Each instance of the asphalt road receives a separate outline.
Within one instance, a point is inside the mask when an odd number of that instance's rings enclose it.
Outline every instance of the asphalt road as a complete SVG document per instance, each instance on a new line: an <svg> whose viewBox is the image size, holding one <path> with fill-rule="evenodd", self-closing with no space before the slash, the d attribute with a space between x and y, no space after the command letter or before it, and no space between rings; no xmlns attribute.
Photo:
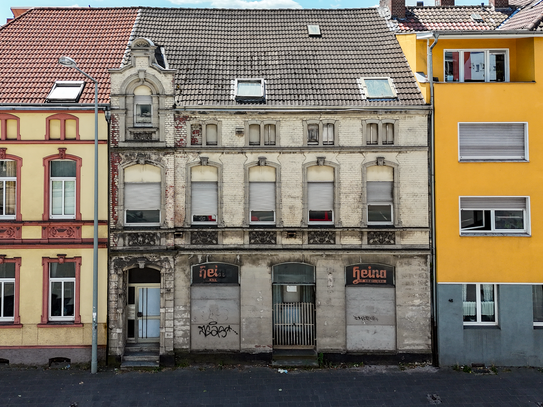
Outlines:
<svg viewBox="0 0 543 407"><path fill-rule="evenodd" d="M289 370L286 374L269 367L239 366L231 368L220 368L216 366L199 366L187 368L167 369L158 372L103 370L92 376L89 371L72 368L61 370L37 368L0 368L0 406L52 406L56 407L121 406L273 406L281 407L302 406L429 406L433 405L454 406L531 406L543 406L543 369L527 368L500 369L496 372L481 374L429 367L404 368L394 367L370 366L335 369Z"/></svg>

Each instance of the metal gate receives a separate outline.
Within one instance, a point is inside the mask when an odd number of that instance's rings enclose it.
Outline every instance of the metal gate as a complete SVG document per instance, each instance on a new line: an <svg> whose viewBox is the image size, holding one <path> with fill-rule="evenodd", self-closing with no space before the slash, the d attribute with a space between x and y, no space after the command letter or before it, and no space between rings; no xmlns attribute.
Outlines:
<svg viewBox="0 0 543 407"><path fill-rule="evenodd" d="M274 346L309 346L313 347L315 344L315 303L297 302L299 303L278 303L274 304L273 316L274 330Z"/></svg>

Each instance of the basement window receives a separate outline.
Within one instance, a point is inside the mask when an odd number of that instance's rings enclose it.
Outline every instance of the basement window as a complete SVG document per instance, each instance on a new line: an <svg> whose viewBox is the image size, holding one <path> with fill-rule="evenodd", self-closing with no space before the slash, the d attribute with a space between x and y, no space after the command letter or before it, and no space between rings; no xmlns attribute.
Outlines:
<svg viewBox="0 0 543 407"><path fill-rule="evenodd" d="M393 82L392 78L383 77L381 78L360 78L359 82L363 95L367 99L393 99L397 98L397 93L395 88Z"/></svg>
<svg viewBox="0 0 543 407"><path fill-rule="evenodd" d="M46 102L78 102L83 90L85 85L85 81L56 81L52 89L46 98Z"/></svg>
<svg viewBox="0 0 543 407"><path fill-rule="evenodd" d="M236 79L235 84L235 97L236 101L244 101L248 102L263 101L265 100L265 83L264 79Z"/></svg>

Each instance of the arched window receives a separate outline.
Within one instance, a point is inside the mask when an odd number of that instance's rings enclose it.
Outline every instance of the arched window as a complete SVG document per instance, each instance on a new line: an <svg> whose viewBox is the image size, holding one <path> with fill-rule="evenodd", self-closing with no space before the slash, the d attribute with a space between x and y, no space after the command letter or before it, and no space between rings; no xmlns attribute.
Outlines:
<svg viewBox="0 0 543 407"><path fill-rule="evenodd" d="M134 126L152 126L153 118L153 108L152 93L151 89L147 86L142 85L134 88Z"/></svg>
<svg viewBox="0 0 543 407"><path fill-rule="evenodd" d="M125 220L125 225L138 225L155 226L160 224L161 218L161 170L158 166L137 164L124 169L124 198Z"/></svg>

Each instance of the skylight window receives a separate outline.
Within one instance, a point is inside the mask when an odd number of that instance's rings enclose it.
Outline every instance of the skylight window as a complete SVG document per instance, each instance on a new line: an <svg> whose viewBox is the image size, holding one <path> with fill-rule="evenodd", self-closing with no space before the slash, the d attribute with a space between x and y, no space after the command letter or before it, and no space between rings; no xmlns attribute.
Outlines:
<svg viewBox="0 0 543 407"><path fill-rule="evenodd" d="M46 102L78 102L82 92L85 85L85 81L56 81L52 89L46 98Z"/></svg>
<svg viewBox="0 0 543 407"><path fill-rule="evenodd" d="M309 36L320 36L321 34L320 28L319 25L308 25L308 32Z"/></svg>
<svg viewBox="0 0 543 407"><path fill-rule="evenodd" d="M265 101L265 81L262 79L236 79L235 84L235 99L238 101Z"/></svg>
<svg viewBox="0 0 543 407"><path fill-rule="evenodd" d="M393 82L391 78L361 78L359 82L363 93L366 99L393 99L397 97L397 94Z"/></svg>

